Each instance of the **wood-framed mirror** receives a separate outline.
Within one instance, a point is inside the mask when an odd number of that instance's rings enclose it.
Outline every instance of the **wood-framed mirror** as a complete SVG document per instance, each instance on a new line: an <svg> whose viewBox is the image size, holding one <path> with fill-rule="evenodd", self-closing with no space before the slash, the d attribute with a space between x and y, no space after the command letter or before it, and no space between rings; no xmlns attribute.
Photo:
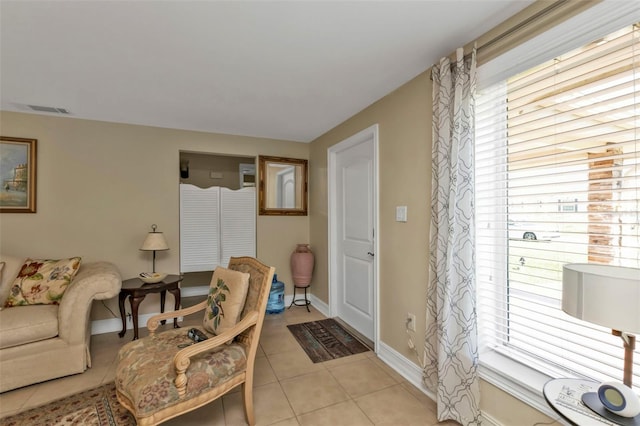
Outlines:
<svg viewBox="0 0 640 426"><path fill-rule="evenodd" d="M259 156L259 215L291 215L306 216L308 199L307 160L266 156Z"/></svg>

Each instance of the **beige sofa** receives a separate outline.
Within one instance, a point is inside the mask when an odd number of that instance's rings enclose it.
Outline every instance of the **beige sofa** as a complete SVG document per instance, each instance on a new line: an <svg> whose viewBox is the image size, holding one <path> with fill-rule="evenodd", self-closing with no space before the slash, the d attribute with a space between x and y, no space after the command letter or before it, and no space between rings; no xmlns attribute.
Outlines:
<svg viewBox="0 0 640 426"><path fill-rule="evenodd" d="M105 262L82 263L77 274L66 290L59 305L35 305L4 308L0 311L0 392L6 391L51 379L83 372L87 367L91 367L90 346L90 313L93 300L108 299L118 295L121 285L121 278L118 270L113 264ZM0 306L3 306L11 286L25 259L0 255L0 261L5 263L1 273L0 290Z"/></svg>

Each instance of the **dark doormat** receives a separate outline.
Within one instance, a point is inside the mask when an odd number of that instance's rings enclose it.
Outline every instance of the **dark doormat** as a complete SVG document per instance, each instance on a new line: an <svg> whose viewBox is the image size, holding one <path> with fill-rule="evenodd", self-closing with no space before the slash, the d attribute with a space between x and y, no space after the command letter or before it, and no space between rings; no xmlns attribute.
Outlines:
<svg viewBox="0 0 640 426"><path fill-rule="evenodd" d="M303 349L314 363L322 362L368 351L369 349L332 318L323 320L297 324L292 324L287 326Z"/></svg>

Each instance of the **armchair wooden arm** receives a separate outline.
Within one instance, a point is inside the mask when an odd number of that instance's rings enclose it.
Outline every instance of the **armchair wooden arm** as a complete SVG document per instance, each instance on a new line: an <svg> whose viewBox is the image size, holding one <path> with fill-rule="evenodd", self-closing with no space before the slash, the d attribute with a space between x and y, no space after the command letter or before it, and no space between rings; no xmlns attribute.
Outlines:
<svg viewBox="0 0 640 426"><path fill-rule="evenodd" d="M185 348L181 350L175 355L174 360L176 375L175 384L179 395L182 396L186 393L186 388L188 380L186 375L186 371L191 363L191 357L210 350L228 342L247 329L257 324L259 317L258 312L252 311L246 315L243 319L234 326L221 334Z"/></svg>
<svg viewBox="0 0 640 426"><path fill-rule="evenodd" d="M159 325L160 321L168 319L173 319L178 317L192 314L205 309L206 307L206 300L195 305L187 308L185 308L174 311L158 314L153 316L148 319L147 323L147 327L150 334L153 334L157 329Z"/></svg>

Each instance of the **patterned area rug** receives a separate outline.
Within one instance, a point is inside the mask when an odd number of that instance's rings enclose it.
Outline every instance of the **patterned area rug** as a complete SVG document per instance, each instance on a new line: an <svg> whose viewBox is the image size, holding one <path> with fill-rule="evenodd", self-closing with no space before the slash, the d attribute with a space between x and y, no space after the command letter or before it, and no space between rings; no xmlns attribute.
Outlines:
<svg viewBox="0 0 640 426"><path fill-rule="evenodd" d="M326 361L368 351L368 348L333 319L323 320L291 325L287 326L296 339L307 354L314 363Z"/></svg>
<svg viewBox="0 0 640 426"><path fill-rule="evenodd" d="M108 426L133 426L137 423L133 417L117 400L114 382L105 385L60 399L45 405L35 408L4 418L0 419L0 426L45 426L57 425Z"/></svg>

